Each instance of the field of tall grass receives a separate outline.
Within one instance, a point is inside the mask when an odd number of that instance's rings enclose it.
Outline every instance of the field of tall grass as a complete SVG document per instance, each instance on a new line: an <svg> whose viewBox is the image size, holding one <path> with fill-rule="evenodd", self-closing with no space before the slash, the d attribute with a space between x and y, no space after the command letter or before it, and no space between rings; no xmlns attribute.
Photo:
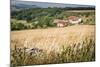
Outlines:
<svg viewBox="0 0 100 67"><path fill-rule="evenodd" d="M82 62L95 61L95 25L73 25L75 26L70 26L62 28L54 28L40 29L28 30L16 31L12 31L11 34L11 65L12 67L15 66L27 65L38 64L46 64L59 63L63 63L78 62Z"/></svg>

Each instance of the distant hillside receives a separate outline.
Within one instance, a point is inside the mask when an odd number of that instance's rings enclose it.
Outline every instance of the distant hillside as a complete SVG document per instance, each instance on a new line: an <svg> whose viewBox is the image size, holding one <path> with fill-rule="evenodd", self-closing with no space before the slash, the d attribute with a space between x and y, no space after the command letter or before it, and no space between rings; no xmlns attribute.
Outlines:
<svg viewBox="0 0 100 67"><path fill-rule="evenodd" d="M11 4L11 10L18 10L25 9L34 8L38 8L38 6L33 4L26 4L26 0L24 4L24 1L12 1Z"/></svg>
<svg viewBox="0 0 100 67"><path fill-rule="evenodd" d="M87 8L91 9L95 9L95 6L93 5L86 5L72 4L66 4L56 3L52 3L40 2L26 1L11 1L11 9L14 10L26 9L33 8L46 8L51 7L52 8L56 7L57 8L61 8L74 9L82 9L86 8L87 10Z"/></svg>

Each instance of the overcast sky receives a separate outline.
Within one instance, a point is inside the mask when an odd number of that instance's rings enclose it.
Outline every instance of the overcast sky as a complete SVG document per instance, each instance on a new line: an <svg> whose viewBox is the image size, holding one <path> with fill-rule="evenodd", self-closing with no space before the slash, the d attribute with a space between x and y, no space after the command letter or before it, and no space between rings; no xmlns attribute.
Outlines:
<svg viewBox="0 0 100 67"><path fill-rule="evenodd" d="M42 2L49 2L62 3L66 3L73 4L77 4L90 5L95 5L95 0L21 0L24 1L35 1L39 2L37 1Z"/></svg>

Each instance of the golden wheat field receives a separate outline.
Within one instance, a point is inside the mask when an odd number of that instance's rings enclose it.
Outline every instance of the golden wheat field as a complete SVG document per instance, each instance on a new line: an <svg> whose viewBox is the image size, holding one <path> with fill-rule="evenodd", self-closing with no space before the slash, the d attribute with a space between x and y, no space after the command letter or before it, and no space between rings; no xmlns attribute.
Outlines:
<svg viewBox="0 0 100 67"><path fill-rule="evenodd" d="M37 48L45 50L48 52L52 51L56 51L58 52L62 50L60 48L63 46L70 46L68 45L72 46L74 44L82 43L82 41L84 41L87 37L87 41L89 39L93 39L94 41L95 37L95 25L73 25L75 26L71 26L60 28L56 28L40 29L27 30L15 31L11 31L11 49L13 49L15 45L19 48L23 47L32 48Z"/></svg>

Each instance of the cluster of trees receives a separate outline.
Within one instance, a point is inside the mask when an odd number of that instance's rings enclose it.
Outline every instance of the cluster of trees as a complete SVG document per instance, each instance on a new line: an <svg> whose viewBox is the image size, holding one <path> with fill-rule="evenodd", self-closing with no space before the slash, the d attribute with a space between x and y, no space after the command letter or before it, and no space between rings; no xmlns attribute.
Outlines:
<svg viewBox="0 0 100 67"><path fill-rule="evenodd" d="M59 14L63 11L61 9L55 8L35 8L31 9L25 9L18 11L12 11L11 13L11 17L14 18L18 19L19 20L27 20L25 21L30 22L45 16L51 17L55 17L55 15Z"/></svg>
<svg viewBox="0 0 100 67"><path fill-rule="evenodd" d="M34 8L32 9L25 9L18 11L12 11L11 13L11 17L12 19L16 19L17 21L16 22L14 21L11 22L11 30L16 30L27 29L42 28L53 27L56 25L52 23L54 22L52 21L56 18L60 18L59 19L63 17L59 16L60 13L61 15L62 10L57 8ZM23 23L17 23L18 20L23 20L30 24L32 25L27 25Z"/></svg>
<svg viewBox="0 0 100 67"><path fill-rule="evenodd" d="M16 21L12 21L11 24L11 30L15 30L28 29L42 28L53 27L56 25L54 24L53 23L54 19L67 19L67 17L72 15L77 16L85 16L86 17L94 15L94 12L75 12L77 13L70 12L66 12L69 11L65 8L33 8L31 9L25 9L18 11L12 11L11 14L11 19L16 19L17 21L15 22ZM19 21L19 20L23 20L27 22L27 24L25 23L18 23L16 22Z"/></svg>

